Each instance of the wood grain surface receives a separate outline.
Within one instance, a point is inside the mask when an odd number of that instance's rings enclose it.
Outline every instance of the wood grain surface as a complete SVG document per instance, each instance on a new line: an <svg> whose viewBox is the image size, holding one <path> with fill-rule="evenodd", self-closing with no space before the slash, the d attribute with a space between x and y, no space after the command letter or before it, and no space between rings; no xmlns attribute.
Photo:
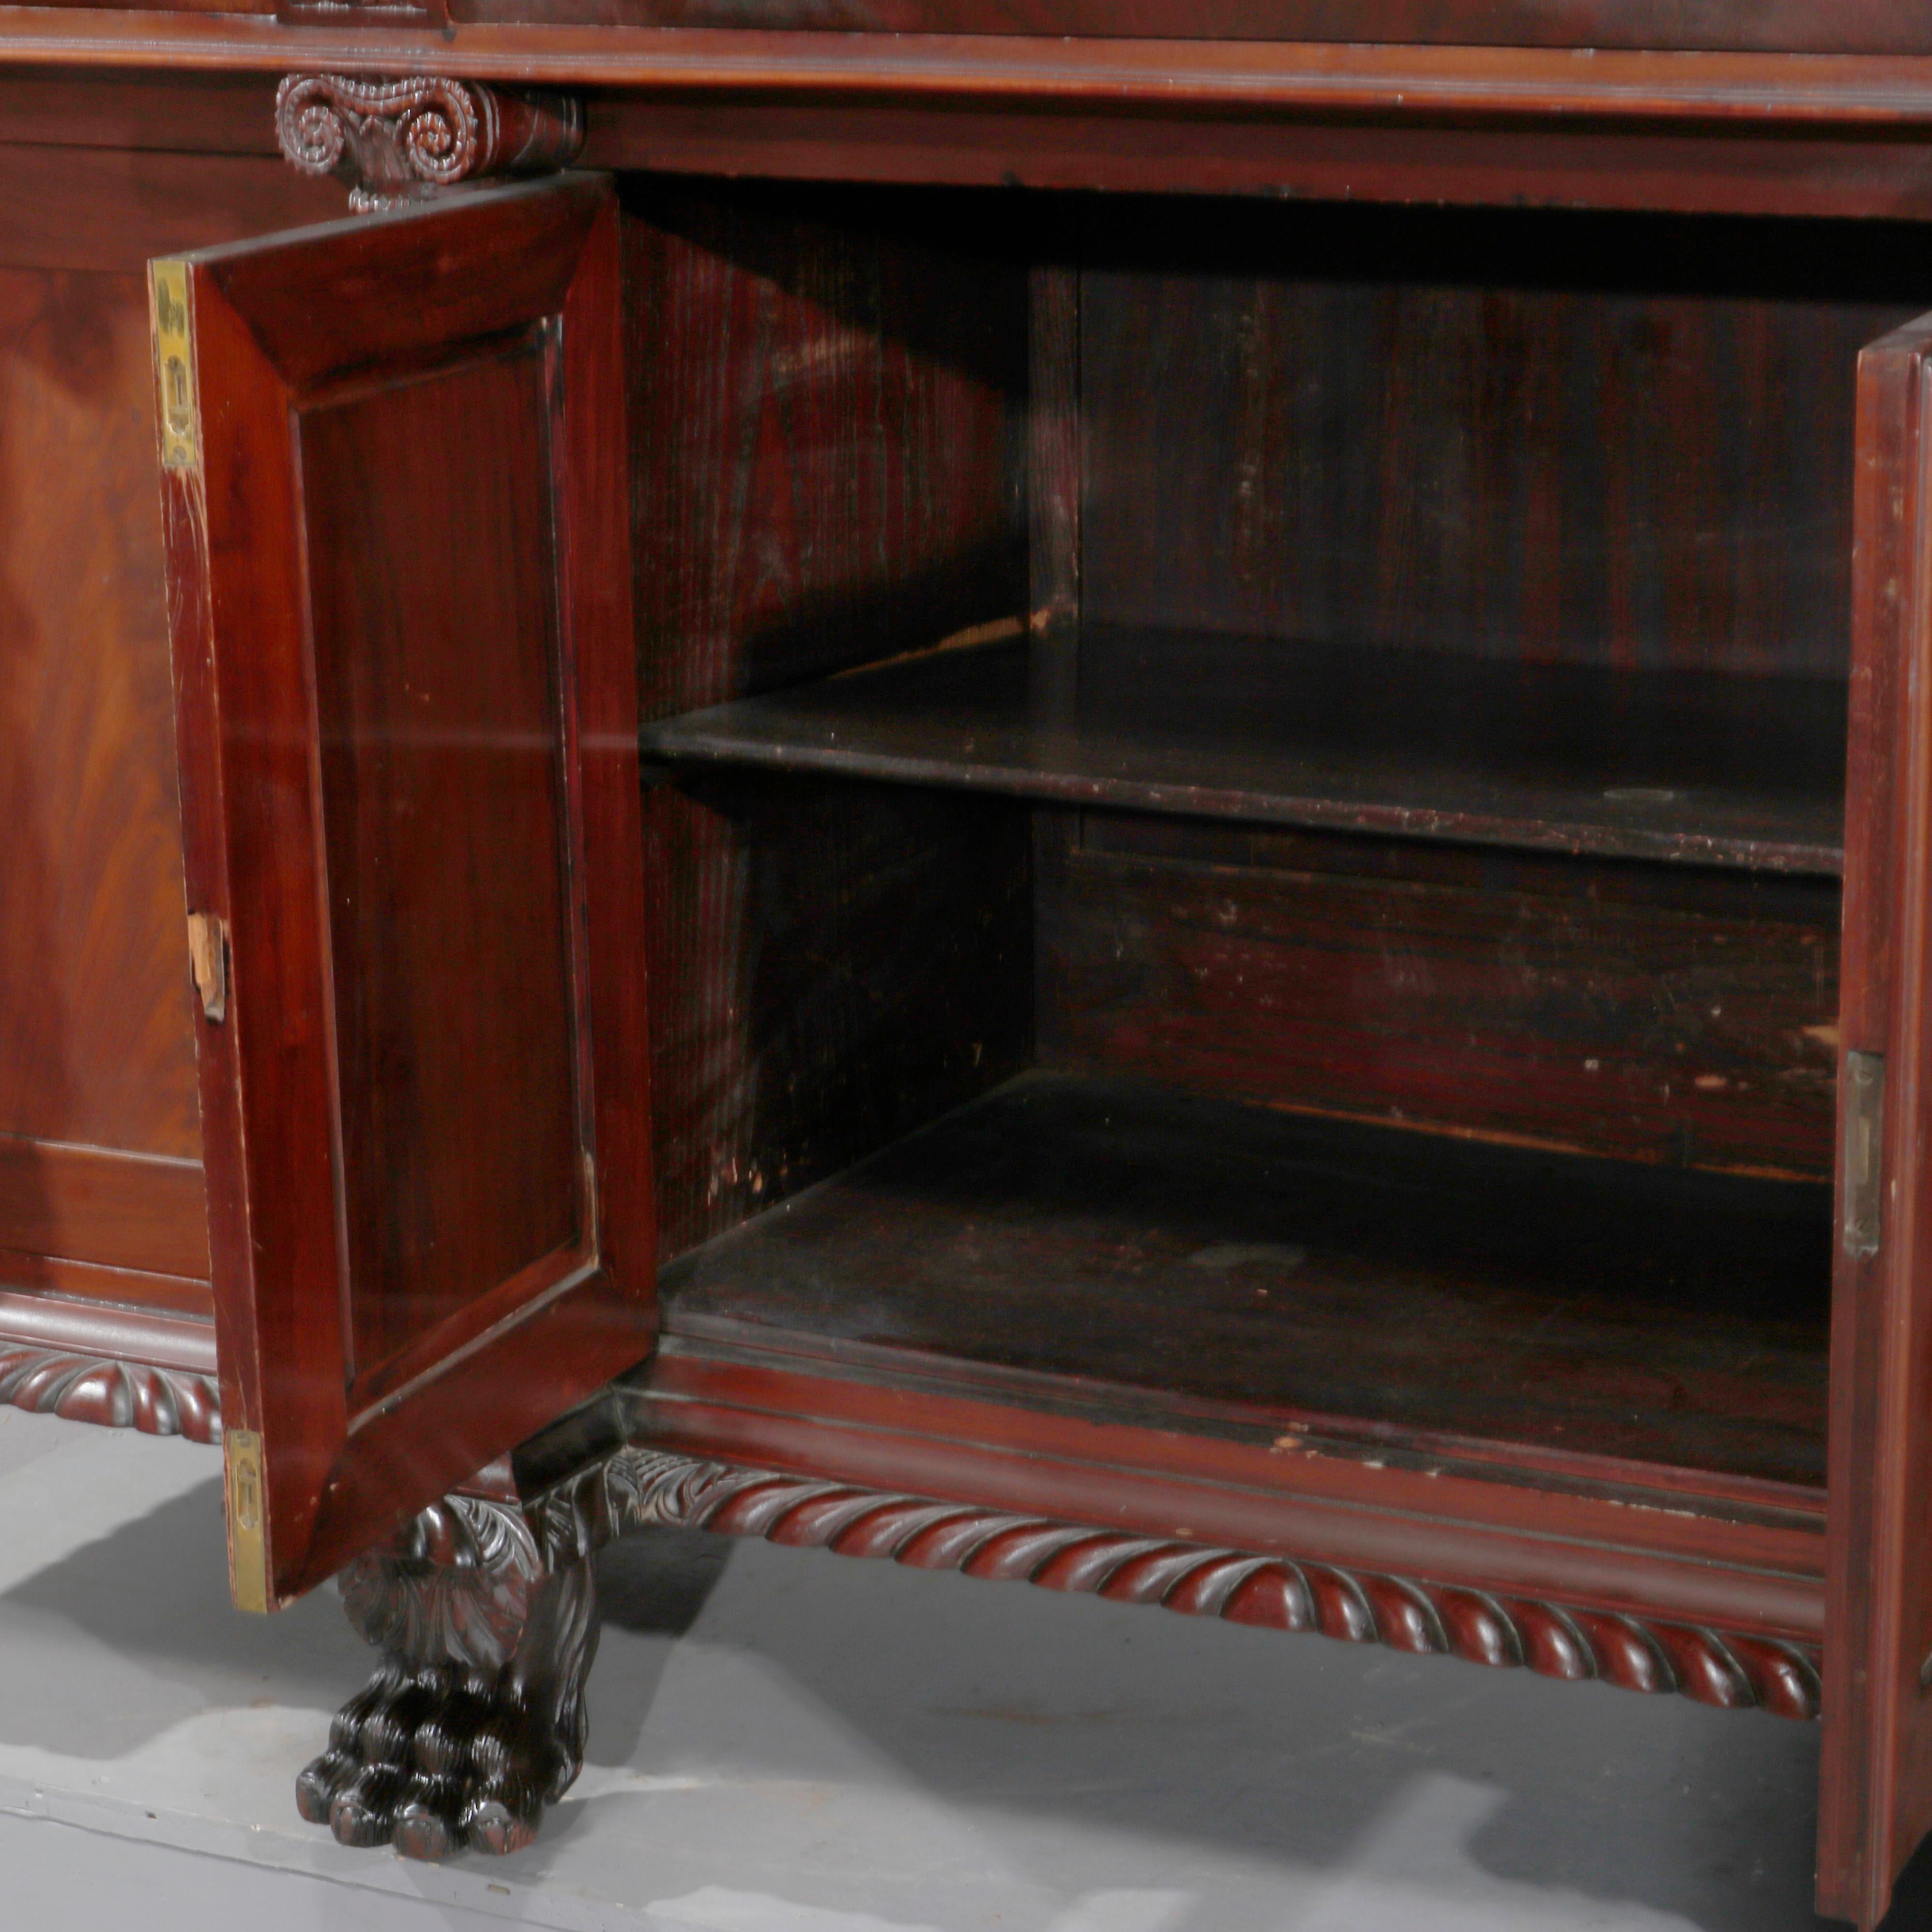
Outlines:
<svg viewBox="0 0 1932 1932"><path fill-rule="evenodd" d="M652 1330L652 1231L625 416L618 213L608 183L578 177L202 254L188 266L204 444L199 463L165 472L189 892L227 928L232 962L227 1015L196 1026L227 1442L244 1430L262 1438L260 1574L237 1562L243 1596L284 1601L649 1350ZM476 1177L498 1186L473 1262L506 1270L450 1294L433 1250L471 1238L450 1216L477 1206ZM517 1076L533 1119L503 1120L488 1078L504 1040L551 1052ZM565 1042L523 1031L523 978L564 980ZM554 837L506 830L485 792L496 773L526 814L554 785ZM386 1136L422 1135L377 1190L366 1134L374 1108ZM378 862L346 881L356 904L326 902L316 874L322 853ZM508 944L490 1009L466 1000L478 946ZM344 762L348 724L381 726L368 768ZM369 1249L395 1234L416 1246L410 1270ZM298 459L298 424L318 418L314 460ZM355 1000L392 998L400 1011L353 1016ZM497 596L487 614L467 607L479 585ZM359 1070L374 1090L344 1096Z"/></svg>
<svg viewBox="0 0 1932 1932"><path fill-rule="evenodd" d="M585 1391L644 1345L635 1294L574 1326L531 1319L508 1353L477 1325L544 1292L519 1261L595 1237L634 1289L671 1251L756 1217L686 1258L670 1348L636 1386L658 1438L939 1505L1815 1645L1829 1588L1822 1903L1868 1925L1932 1813L1918 1662L1932 1648L1932 1563L1914 1533L1932 1354L1919 1348L1924 738L1910 610L1882 586L1917 573L1922 344L1894 342L1870 364L1862 419L1858 348L1926 304L1912 231L1244 212L1199 204L1163 218L1147 203L1080 224L1078 272L1010 202L936 184L1284 193L1362 200L1932 217L1932 32L1901 0L1753 8L1602 0L848 0L754 20L742 0L568 0L598 32L520 0L476 0L441 72L592 82L592 158L653 169L922 182L917 196L631 183L580 270L534 202L471 205L468 286L370 230L341 254L208 271L243 317L208 365L242 371L208 505L274 515L288 474L264 428L289 397L312 406L323 631L395 645L332 688L325 674L315 766L333 799L306 844L292 802L308 781L242 731L185 725L198 898L236 922L237 1012L263 1013L264 934L302 886L255 862L326 850L351 985L276 1004L248 1061L250 1130L290 1117L287 1067L324 1042L385 1118L349 1113L337 1222L317 1180L334 1148L293 1132L218 1180L226 1401L242 1426L338 1405L358 1360L369 1424L347 1461L342 1428L305 1429L278 1465L279 1591L310 1581L400 1512ZM76 1293L186 1311L204 1266L151 534L102 529L86 506L134 502L149 419L133 271L148 254L259 232L332 192L266 168L245 124L256 76L303 64L409 71L443 42L379 20L316 22L303 37L191 7L0 10L0 620L34 646L0 666L0 731L40 750L0 802L22 834L0 920L0 1246L50 1306ZM963 755L924 794L845 742L818 776L795 726L765 730L771 776L684 772L649 793L651 840L637 858L628 652L634 594L646 716L832 695L846 732L865 676L839 676L951 635L1084 607L1087 634L1112 622L1353 656L1366 644L1436 656L1383 748L1413 771L1438 742L1492 786L1522 777L1442 680L1490 695L1503 739L1574 757L1570 786L1498 814L1469 790L1396 805L1441 816L1426 860L1366 821L1262 831L1042 816L1017 800L1166 807L1145 790L1108 799L1065 747L988 798ZM1885 1054L1893 1069L1882 1264L1840 1262L1832 1400L1829 1584L1820 1561L1829 1230L1820 1188L1669 1165L1820 1175L1828 1161L1834 1044ZM442 574L486 586L507 637L550 636L548 688L458 676L466 638L455 596L411 616L368 559L458 530ZM534 988L516 1026L482 1040L422 991L462 950L423 914L487 901L496 1003ZM339 1359L290 1310L258 1306L252 1242L307 1227L296 1280L308 1316L381 1280ZM398 718L426 694L496 742L500 788L452 782ZM28 1406L147 1403L148 1382L14 1350ZM895 1138L1043 1051L1167 1090L1025 1082L920 1137ZM532 328L461 406L410 416L449 344ZM292 545L181 599L212 634L286 587ZM638 960L660 994L656 1136L675 1177L661 1237L647 1202L644 1012ZM388 836L466 796L486 826L445 874ZM1384 1134L1172 1090L1400 1116L1450 1135ZM1027 663L1020 698L970 731L1033 730L1066 656ZM211 1140L238 1145L232 1029L204 1088ZM503 1155L441 1192L422 1152L478 1136ZM240 76L118 95L91 63ZM300 682L243 670L237 715L300 710ZM421 1263L398 1198L476 1240ZM1834 885L1847 870L1844 1022L1833 1034ZM1642 1170L1454 1136L1548 1140L1655 1163ZM1142 681L1148 722L1174 726L1173 656ZM452 1100L464 1076L518 1103L479 1122ZM1648 676L1689 734L1631 726ZM1853 764L1846 795L1832 748L1850 670ZM931 690L898 711L933 746ZM464 1376L435 1378L436 1352L476 1346Z"/></svg>
<svg viewBox="0 0 1932 1932"><path fill-rule="evenodd" d="M0 1280L83 1296L207 1311L208 1254L194 1067L160 527L154 485L152 371L142 266L148 253L336 211L267 160L129 154L0 144L0 807L9 830L0 881ZM0 102L4 133L44 132L64 116L102 140L116 132L112 93L71 82L34 100L41 118L22 126L23 88Z"/></svg>
<svg viewBox="0 0 1932 1932"><path fill-rule="evenodd" d="M992 210L949 197L940 220L907 196L632 183L626 195L640 689L647 719L892 655L944 627L1018 620L1026 605L1027 302L1024 268ZM860 1156L1016 1068L1027 1051L1031 946L1024 815L1013 808L867 786L754 783L656 786L646 797L655 1107L664 1252L674 1253Z"/></svg>
<svg viewBox="0 0 1932 1932"><path fill-rule="evenodd" d="M0 269L0 406L8 427L0 450L0 805L8 830L0 881L0 1132L194 1161L198 1156L158 518L152 499L152 381L142 286L130 278Z"/></svg>
<svg viewBox="0 0 1932 1932"><path fill-rule="evenodd" d="M735 1463L1159 1537L1196 1540L1653 1616L1816 1643L1823 1629L1822 1491L1538 1448L1346 1427L1290 1412L1267 1414L1048 1376L855 1344L830 1346L792 1330L722 1324L708 1336L672 1335L622 1391L632 1441Z"/></svg>
<svg viewBox="0 0 1932 1932"><path fill-rule="evenodd" d="M541 344L529 342L304 411L301 442L329 910L352 1370L360 1380L508 1277L581 1241L565 821ZM472 549L466 532L480 519L495 541Z"/></svg>
<svg viewBox="0 0 1932 1932"><path fill-rule="evenodd" d="M1826 1190L1648 1171L1289 1118L1121 1084L1029 1076L672 1267L664 1281L668 1332L705 1335L715 1317L836 1342L859 1342L1124 1387L1378 1425L1388 1440L1417 1428L1814 1486L1822 1483L1829 1226Z"/></svg>
<svg viewBox="0 0 1932 1932"><path fill-rule="evenodd" d="M813 30L833 32L1016 34L1490 46L1778 51L1912 55L1932 53L1932 29L1912 0L1772 0L1742 6L1730 0L452 0L451 16L460 21L646 27Z"/></svg>
<svg viewBox="0 0 1932 1932"><path fill-rule="evenodd" d="M1489 660L1458 652L1336 643L1312 646L1210 631L1086 622L1072 643L1054 638L924 651L883 666L659 722L645 728L646 752L677 763L873 778L1096 807L1830 876L1842 866L1844 686L1836 680Z"/></svg>
<svg viewBox="0 0 1932 1932"><path fill-rule="evenodd" d="M1111 204L1090 216L1081 311L1086 620L1219 628L1244 634L1425 648L1534 659L1844 676L1847 660L1854 376L1858 352L1932 292L1896 230L1539 214L1222 207L1202 212Z"/></svg>
<svg viewBox="0 0 1932 1932"><path fill-rule="evenodd" d="M0 1247L21 1258L0 1264L0 1280L23 1286L45 1280L40 1256L172 1277L206 1276L208 1259L193 1070L159 526L152 494L152 382L142 285L131 277L0 268L0 809L8 830L0 874ZM63 1270L64 1285L86 1294L101 1282Z"/></svg>
<svg viewBox="0 0 1932 1932"><path fill-rule="evenodd" d="M1924 1532L1927 1473L1932 1466L1932 1295L1925 1258L1932 1219L1932 1091L1924 1076L1928 987L1932 986L1932 781L1926 667L1932 648L1925 595L1932 574L1925 518L1932 440L1932 319L1922 317L1868 349L1858 370L1858 469L1842 1025L1844 1053L1876 1057L1883 1070L1876 1154L1878 1225L1869 1238L1854 1230L1851 1165L1862 1152L1849 1119L1840 1177L1832 1339L1827 1706L1820 1810L1819 1910L1870 1928L1884 1915L1894 1880L1932 1822L1932 1709L1926 1700L1932 1642L1932 1554Z"/></svg>
<svg viewBox="0 0 1932 1932"><path fill-rule="evenodd" d="M1790 906L1715 904L1694 909L1620 898L1596 867L1558 860L1486 868L1482 856L1459 850L1453 868L1409 866L1402 844L1304 839L1268 865L1241 864L1204 839L1180 857L1138 822L1089 814L1082 842L1041 864L1039 1050L1045 1064L1124 1072L1264 1104L1502 1139L1520 1138L1615 1158L1828 1180L1835 1156L1838 902L1830 887L1794 895Z"/></svg>
<svg viewBox="0 0 1932 1932"><path fill-rule="evenodd" d="M141 275L150 257L264 234L283 228L340 218L346 213L344 196L334 183L308 178L269 157L223 152L152 153L113 148L22 144L0 147L0 264Z"/></svg>

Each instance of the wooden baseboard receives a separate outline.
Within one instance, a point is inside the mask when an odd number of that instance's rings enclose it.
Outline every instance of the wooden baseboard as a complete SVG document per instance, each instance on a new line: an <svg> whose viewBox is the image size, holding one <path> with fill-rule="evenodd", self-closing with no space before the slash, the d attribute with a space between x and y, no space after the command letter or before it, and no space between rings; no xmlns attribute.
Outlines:
<svg viewBox="0 0 1932 1932"><path fill-rule="evenodd" d="M0 1247L0 1290L17 1290L71 1298L84 1301L112 1304L211 1321L214 1311L211 1286L208 1280L106 1266Z"/></svg>
<svg viewBox="0 0 1932 1932"><path fill-rule="evenodd" d="M158 1275L206 1280L210 1270L202 1172L200 1162L12 1136L0 1136L0 1250Z"/></svg>
<svg viewBox="0 0 1932 1932"><path fill-rule="evenodd" d="M140 1309L108 1306L57 1294L0 1291L0 1400L17 1408L80 1421L212 1443L220 1437L220 1416L213 1325L210 1322Z"/></svg>

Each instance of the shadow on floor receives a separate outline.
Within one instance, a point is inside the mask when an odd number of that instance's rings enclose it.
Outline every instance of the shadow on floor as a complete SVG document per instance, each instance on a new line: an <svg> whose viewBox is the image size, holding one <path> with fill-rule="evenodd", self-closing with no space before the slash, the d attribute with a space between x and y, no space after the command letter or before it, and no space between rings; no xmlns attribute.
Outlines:
<svg viewBox="0 0 1932 1932"><path fill-rule="evenodd" d="M0 1595L0 1641L32 1649L33 1671L10 1674L0 1703L0 1744L34 1746L70 1755L106 1759L124 1755L178 1723L203 1712L261 1702L332 1711L368 1677L370 1654L346 1623L333 1589L321 1590L274 1617L244 1616L230 1604L219 1464L211 1458L209 1478L34 1574Z"/></svg>
<svg viewBox="0 0 1932 1932"><path fill-rule="evenodd" d="M874 1776L958 1811L998 1813L1168 1847L1169 1867L1199 1858L1347 1876L1385 1859L1392 1898L1435 1881L1380 1833L1430 1785L1468 1791L1462 1839L1436 1847L1443 1883L1504 1903L1568 1894L1589 1924L1592 1900L1618 1910L1613 1922L1699 1928L1699 1932L1814 1932L1809 1906L1817 1732L1760 1714L1717 1712L1688 1702L1331 1643L753 1544L711 1580L691 1632L700 1645L737 1652L820 1721L772 1721L754 1738L733 1733L734 1780L837 1780L826 1729L877 1764ZM662 1658L646 1687L620 1684L623 1664L597 1682L595 1701L624 1700L611 1738L640 1768L671 1769L700 1745L669 1706L643 1724L662 1685ZM692 1559L650 1557L630 1554L644 1604ZM688 1580L665 1622L687 1617L699 1598ZM1208 1920L1183 1914L1174 1932L1207 1932Z"/></svg>
<svg viewBox="0 0 1932 1932"><path fill-rule="evenodd" d="M1139 1861L1178 1903L1162 1932L1214 1932L1232 1925L1228 1871L1304 1875L1332 1908L1282 1922L1341 1932L1358 1880L1366 1901L1460 1896L1508 1904L1510 1926L1541 1896L1562 1906L1550 1924L1697 1928L1697 1932L1816 1932L1808 1905L1817 1732L1777 1720L1392 1653L692 1534L656 1532L626 1539L598 1561L606 1635L592 1689L590 1761L647 1781L704 1766L730 1789L686 1802L740 1805L761 1785L906 1798L998 1838L1001 1858L1053 1867L1054 1845L1086 1838ZM370 1659L327 1590L273 1618L242 1618L226 1604L218 1476L65 1556L0 1596L0 1642L35 1660L0 1696L0 1742L95 1758L121 1755L188 1716L260 1702L329 1712L364 1680ZM537 1846L500 1869L532 1884L585 1832L592 1805L567 1798ZM1886 1932L1932 1927L1932 1853L1907 1872ZM751 1842L734 1850L732 1878L798 1895L797 1868ZM864 1861L842 1870L836 1844L818 1870L826 1906L867 1910Z"/></svg>

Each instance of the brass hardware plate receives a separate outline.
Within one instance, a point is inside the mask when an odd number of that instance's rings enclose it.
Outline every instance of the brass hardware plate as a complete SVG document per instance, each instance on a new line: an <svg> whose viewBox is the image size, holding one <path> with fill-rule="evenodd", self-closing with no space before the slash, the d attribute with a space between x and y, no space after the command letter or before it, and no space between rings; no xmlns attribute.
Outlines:
<svg viewBox="0 0 1932 1932"><path fill-rule="evenodd" d="M256 1432L231 1428L224 1432L231 1592L235 1606L242 1611L265 1613L271 1608L266 1556L261 1436Z"/></svg>
<svg viewBox="0 0 1932 1932"><path fill-rule="evenodd" d="M225 922L213 915L191 912L188 917L188 940L191 972L205 1016L210 1022L220 1024L225 1018L228 994L228 946Z"/></svg>
<svg viewBox="0 0 1932 1932"><path fill-rule="evenodd" d="M1843 1139L1841 1162L1843 1195L1842 1244L1846 1256L1862 1258L1877 1254L1881 1244L1883 1180L1882 1122L1885 1066L1883 1055L1853 1051L1846 1054L1840 1102Z"/></svg>
<svg viewBox="0 0 1932 1932"><path fill-rule="evenodd" d="M186 265L179 260L158 260L149 263L152 328L157 382L162 464L166 470L193 470L199 462L200 423L195 390Z"/></svg>

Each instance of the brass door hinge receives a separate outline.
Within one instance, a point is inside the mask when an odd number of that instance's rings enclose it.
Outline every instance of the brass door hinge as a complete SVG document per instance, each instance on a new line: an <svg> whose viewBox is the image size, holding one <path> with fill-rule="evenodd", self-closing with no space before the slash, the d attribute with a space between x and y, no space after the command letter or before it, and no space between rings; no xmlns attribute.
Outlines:
<svg viewBox="0 0 1932 1932"><path fill-rule="evenodd" d="M191 912L188 917L188 943L192 975L206 1018L212 1023L219 1024L224 1021L228 1000L229 952L226 923L215 915Z"/></svg>
<svg viewBox="0 0 1932 1932"><path fill-rule="evenodd" d="M149 262L151 322L157 385L162 464L165 470L193 470L198 466L200 439L199 413L196 398L186 265L179 260L162 259Z"/></svg>
<svg viewBox="0 0 1932 1932"><path fill-rule="evenodd" d="M224 1432L224 1447L231 1593L236 1606L242 1611L265 1613L272 1607L267 1567L261 1436L256 1432L232 1428Z"/></svg>
<svg viewBox="0 0 1932 1932"><path fill-rule="evenodd" d="M1844 1253L1856 1258L1876 1255L1881 1245L1883 1180L1882 1119L1885 1063L1883 1055L1853 1051L1846 1053L1840 1106L1843 1140L1841 1157L1843 1210L1841 1238Z"/></svg>

